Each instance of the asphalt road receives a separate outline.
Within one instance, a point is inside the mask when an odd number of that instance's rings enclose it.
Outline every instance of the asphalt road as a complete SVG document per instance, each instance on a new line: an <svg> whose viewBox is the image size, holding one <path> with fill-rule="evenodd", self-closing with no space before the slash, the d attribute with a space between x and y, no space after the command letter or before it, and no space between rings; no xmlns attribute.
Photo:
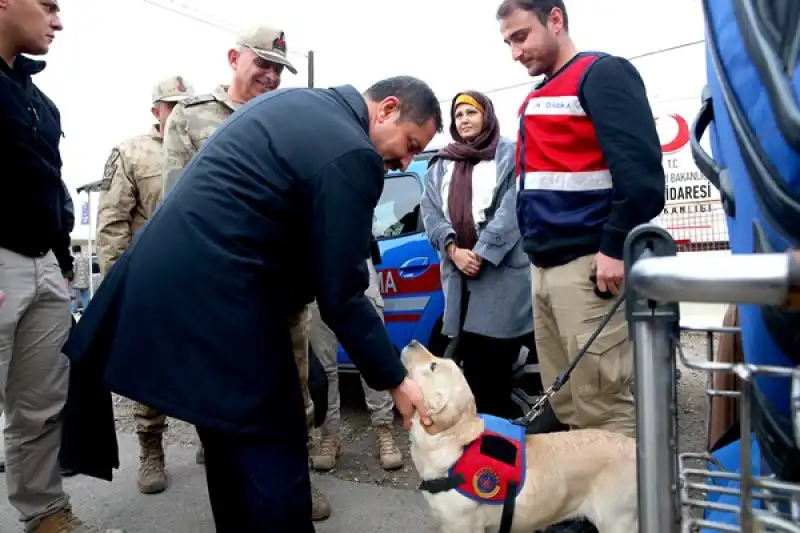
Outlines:
<svg viewBox="0 0 800 533"><path fill-rule="evenodd" d="M65 480L65 487L72 499L75 511L81 516L105 527L121 527L128 533L213 533L215 530L208 501L203 468L194 462L194 448L178 444L171 445L166 452L171 485L167 492L152 496L141 495L134 486L138 460L138 448L136 442L127 435L120 435L121 467L112 483L79 476ZM329 496L334 510L329 519L316 525L317 533L437 533L420 493L415 491L402 490L370 484L345 481L331 476L321 475L314 477L315 484ZM0 477L0 533L23 532L16 510L7 503L5 480Z"/></svg>
<svg viewBox="0 0 800 533"><path fill-rule="evenodd" d="M138 450L135 437L128 432L119 435L122 468L115 473L115 481L111 483L78 476L64 481L78 514L106 527L122 527L129 533L214 533L214 527L208 502L203 468L194 463L194 448L185 444L195 438L194 430L187 426L184 438L172 440L166 454L172 482L169 490L161 495L145 496L138 493L135 486ZM363 469L374 462L373 458L360 456L371 453L372 442L368 427L368 415L361 407L344 412L344 420L354 436L347 444L345 454L352 455L349 467L337 469L333 475L318 475L314 477L315 484L329 496L334 509L331 518L316 525L317 533L401 533L437 533L421 495L416 491L389 487L364 481L371 478L388 485L392 476L364 475ZM681 452L705 450L705 374L683 367L679 396L679 427ZM23 532L15 511L7 502L4 477L0 475L0 533ZM683 344L689 358L705 357L707 340L701 336L683 336ZM173 421L169 433L177 433L180 425ZM349 481L341 477L357 478L360 482ZM0 456L2 456L2 441L0 437ZM376 465L373 470L383 473ZM0 415L0 429L4 425Z"/></svg>

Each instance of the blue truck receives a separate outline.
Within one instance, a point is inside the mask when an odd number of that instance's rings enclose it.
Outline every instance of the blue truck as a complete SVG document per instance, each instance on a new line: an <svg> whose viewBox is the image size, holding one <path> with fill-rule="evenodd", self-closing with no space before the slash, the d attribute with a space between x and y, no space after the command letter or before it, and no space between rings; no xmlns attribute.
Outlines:
<svg viewBox="0 0 800 533"><path fill-rule="evenodd" d="M393 343L400 350L412 340L417 340L437 355L442 356L450 340L441 333L444 310L444 298L440 281L440 259L438 253L430 244L425 233L420 212L420 203L423 190L423 178L429 161L437 151L427 151L416 157L406 171L394 171L387 173L383 192L376 208L373 229L381 254L382 261L376 268L385 305L384 310L386 328ZM515 367L515 383L512 399L523 415L543 392L535 350L523 347ZM337 361L341 373L357 373L356 368L340 345L337 354Z"/></svg>

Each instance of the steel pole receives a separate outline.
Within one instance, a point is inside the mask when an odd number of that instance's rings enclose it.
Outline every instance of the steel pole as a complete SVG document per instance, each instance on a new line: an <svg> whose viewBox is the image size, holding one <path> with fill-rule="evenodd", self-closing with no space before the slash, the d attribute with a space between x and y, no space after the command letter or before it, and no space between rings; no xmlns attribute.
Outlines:
<svg viewBox="0 0 800 533"><path fill-rule="evenodd" d="M314 54L313 50L309 50L307 55L308 65L308 87L313 89L314 85Z"/></svg>

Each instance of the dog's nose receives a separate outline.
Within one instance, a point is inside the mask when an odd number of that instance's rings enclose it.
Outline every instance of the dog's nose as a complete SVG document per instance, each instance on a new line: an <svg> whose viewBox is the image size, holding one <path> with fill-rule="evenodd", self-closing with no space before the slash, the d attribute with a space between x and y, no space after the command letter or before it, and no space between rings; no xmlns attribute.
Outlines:
<svg viewBox="0 0 800 533"><path fill-rule="evenodd" d="M412 353L416 353L416 349L417 349L421 346L419 342L415 340L411 340L404 348L401 353L401 362L407 367L411 362L412 357Z"/></svg>
<svg viewBox="0 0 800 533"><path fill-rule="evenodd" d="M407 347L402 350L402 351L400 355L401 362L405 365L407 366L409 358L410 357L408 353L408 349Z"/></svg>

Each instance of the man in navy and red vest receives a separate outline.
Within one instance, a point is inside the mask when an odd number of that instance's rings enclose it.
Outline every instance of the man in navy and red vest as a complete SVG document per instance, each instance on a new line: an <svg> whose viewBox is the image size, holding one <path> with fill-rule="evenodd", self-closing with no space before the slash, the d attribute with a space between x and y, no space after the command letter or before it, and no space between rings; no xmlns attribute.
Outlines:
<svg viewBox="0 0 800 533"><path fill-rule="evenodd" d="M497 12L505 42L510 46L513 59L520 62L532 77L545 76L526 98L519 112L517 215L526 250L532 262L535 333L543 382L552 383L567 367L610 310L623 285L623 244L630 229L650 221L662 211L665 199L665 184L660 143L643 81L634 66L625 59L595 52L578 52L569 35L567 14L563 0L504 0ZM552 398L552 408L560 421L574 428L603 428L635 437L635 408L630 386L632 374L632 353L623 304L590 347L587 355L578 363L567 385Z"/></svg>

